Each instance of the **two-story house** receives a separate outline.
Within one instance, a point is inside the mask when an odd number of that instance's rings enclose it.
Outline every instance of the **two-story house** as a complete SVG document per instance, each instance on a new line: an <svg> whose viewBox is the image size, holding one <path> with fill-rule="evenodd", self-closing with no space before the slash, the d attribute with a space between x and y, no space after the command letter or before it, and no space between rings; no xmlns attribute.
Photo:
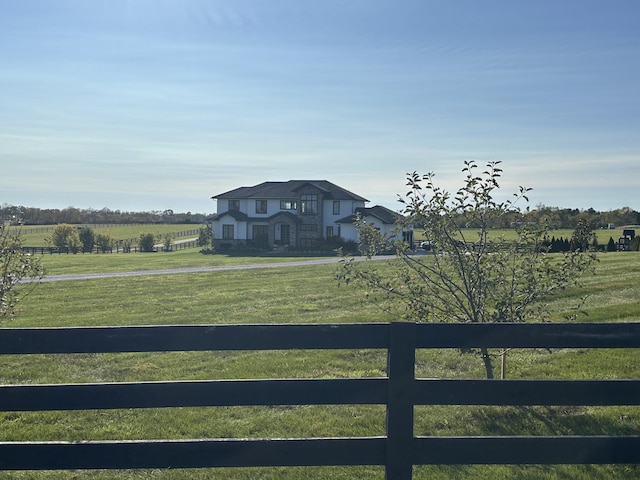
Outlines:
<svg viewBox="0 0 640 480"><path fill-rule="evenodd" d="M353 221L357 212L366 218L370 215L373 222L380 228L390 231L400 216L384 207L365 208L365 204L368 200L345 189L325 180L291 180L283 182L266 182L250 187L241 187L212 197L217 203L217 213L212 217L213 241L214 248L254 246L262 247L278 245L302 248L312 248L320 241L337 237L346 240L358 241L357 232L353 226Z"/></svg>

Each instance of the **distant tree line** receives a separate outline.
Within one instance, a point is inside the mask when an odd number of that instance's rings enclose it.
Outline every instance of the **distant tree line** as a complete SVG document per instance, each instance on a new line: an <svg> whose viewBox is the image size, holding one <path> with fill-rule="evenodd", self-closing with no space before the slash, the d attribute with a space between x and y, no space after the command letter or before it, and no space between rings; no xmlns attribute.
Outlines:
<svg viewBox="0 0 640 480"><path fill-rule="evenodd" d="M551 229L576 229L582 222L593 229L606 228L609 224L613 224L617 228L627 225L640 225L640 212L634 210L627 206L617 209L604 212L600 212L590 208L586 210L551 207L539 204L536 208L524 214L524 221L540 223L546 222Z"/></svg>
<svg viewBox="0 0 640 480"><path fill-rule="evenodd" d="M206 215L197 213L193 215L191 212L177 213L172 210L140 212L132 212L116 210L105 208L99 210L93 209L81 209L73 207L69 207L62 209L44 209L3 204L0 207L0 223L9 222L14 224L33 225L80 224L132 224L136 223L151 224L156 223L160 224L173 223L178 224L189 223L200 224L204 222Z"/></svg>
<svg viewBox="0 0 640 480"><path fill-rule="evenodd" d="M607 228L611 223L617 228L627 225L640 225L640 212L633 210L629 207L623 207L615 210L600 212L590 208L586 210L552 207L544 205L539 205L534 209L522 212L514 211L503 212L499 215L492 215L489 228L502 229L513 228L524 224L547 225L551 230L564 229L574 230L580 225L584 225L588 228L593 229ZM469 221L463 214L454 215L455 221L460 228L479 228L479 224Z"/></svg>
<svg viewBox="0 0 640 480"><path fill-rule="evenodd" d="M73 207L61 209L44 209L4 204L0 206L0 220L29 225L84 224L179 223L202 224L207 215L198 213L177 213L172 210L140 212L133 212L107 209L80 209ZM493 220L491 228L509 228L519 223L526 222L542 224L546 223L552 229L575 229L582 220L593 229L606 228L610 223L618 227L625 225L640 225L640 213L626 206L615 210L600 212L590 208L586 210L552 207L540 204L526 212L508 212L499 216ZM476 227L472 223L460 227ZM461 216L460 223L468 221Z"/></svg>

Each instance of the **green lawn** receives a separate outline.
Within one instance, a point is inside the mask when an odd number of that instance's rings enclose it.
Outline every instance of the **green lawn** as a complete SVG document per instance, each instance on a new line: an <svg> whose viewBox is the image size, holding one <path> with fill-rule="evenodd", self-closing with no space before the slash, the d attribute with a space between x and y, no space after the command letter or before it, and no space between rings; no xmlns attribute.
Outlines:
<svg viewBox="0 0 640 480"><path fill-rule="evenodd" d="M77 273L114 272L153 270L172 268L220 266L261 263L276 263L299 260L301 257L285 257L266 254L262 256L236 256L223 254L207 255L200 253L200 248L192 248L170 252L139 253L79 254L46 254L40 257L47 275L53 275ZM303 257L309 259L315 257Z"/></svg>
<svg viewBox="0 0 640 480"><path fill-rule="evenodd" d="M318 266L43 283L19 305L17 319L4 325L17 327L48 326L166 324L372 322L393 320L365 298L364 292L337 285L333 278L336 266ZM236 407L29 413L15 412L0 414L0 440L70 440L226 437L274 437L382 435L384 431L384 409L377 406ZM207 352L5 356L0 367L0 383L43 383L232 378L307 378L384 376L386 358L383 351ZM640 419L637 408L564 407L450 407L417 407L415 429L417 435L530 434L640 434ZM585 321L640 321L640 255L632 252L601 254L596 276L587 279L583 288L569 290L549 303L550 320L562 320L581 296L587 294ZM507 376L511 378L637 378L640 374L640 351L563 349L554 352L525 350L510 352ZM4 472L0 478L19 479L257 479L383 479L381 467L287 468L109 472ZM640 478L638 466L481 466L437 467L415 467L414 479L439 479L498 478L547 479ZM60 255L42 259L51 272L132 270L184 265L197 266L221 263L271 261L267 259L209 256L190 251L169 253L118 255ZM456 350L418 351L418 377L482 378L483 369L479 358Z"/></svg>
<svg viewBox="0 0 640 480"><path fill-rule="evenodd" d="M617 229L598 229L594 231L599 245L606 245L611 237L617 243L619 238L623 236L623 231L622 227ZM516 238L516 229L499 229L488 232L492 238L497 238L501 237L507 240L512 240ZM569 229L560 229L560 230L549 231L549 236L557 239L561 238L566 239L571 239L573 230ZM464 231L467 241L473 242L478 240L477 230L473 229L466 229ZM414 235L417 242L423 240L422 232L417 228ZM640 228L636 228L637 234L640 234Z"/></svg>

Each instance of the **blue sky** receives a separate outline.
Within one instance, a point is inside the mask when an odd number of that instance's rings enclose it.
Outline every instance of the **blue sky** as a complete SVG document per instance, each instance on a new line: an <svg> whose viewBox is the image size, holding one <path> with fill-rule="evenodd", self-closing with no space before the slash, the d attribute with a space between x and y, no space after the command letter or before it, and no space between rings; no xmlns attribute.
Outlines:
<svg viewBox="0 0 640 480"><path fill-rule="evenodd" d="M431 0L325 0L316 3L297 0L26 0L0 2L0 203L45 208L105 208L133 211L172 209L177 212L213 213L216 204L209 197L240 186L288 179L326 179L378 203L398 210L397 195L405 192L405 173L435 171L438 183L453 190L460 185L464 160L502 161L504 197L522 185L533 188L530 204L606 210L627 206L640 211L640 2L635 0L439 1Z"/></svg>

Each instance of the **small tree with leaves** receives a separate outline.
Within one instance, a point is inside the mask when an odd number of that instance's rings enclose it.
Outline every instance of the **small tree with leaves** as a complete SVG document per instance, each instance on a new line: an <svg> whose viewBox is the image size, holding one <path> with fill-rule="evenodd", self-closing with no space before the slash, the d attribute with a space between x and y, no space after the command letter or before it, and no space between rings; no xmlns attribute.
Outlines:
<svg viewBox="0 0 640 480"><path fill-rule="evenodd" d="M170 252L172 248L173 242L173 237L171 234L167 233L163 236L163 243L164 251L166 252Z"/></svg>
<svg viewBox="0 0 640 480"><path fill-rule="evenodd" d="M21 239L18 231L11 231L10 227L0 225L0 321L15 316L15 306L21 298L32 290L44 274L44 270L40 263L40 258L23 251Z"/></svg>
<svg viewBox="0 0 640 480"><path fill-rule="evenodd" d="M154 250L156 238L154 234L150 233L142 233L139 239L139 246L142 252L153 252Z"/></svg>
<svg viewBox="0 0 640 480"><path fill-rule="evenodd" d="M571 242L571 249L574 250L588 251L593 242L596 237L593 231L593 228L588 220L580 218L572 235Z"/></svg>
<svg viewBox="0 0 640 480"><path fill-rule="evenodd" d="M79 239L82 245L83 252L91 252L95 245L95 234L92 228L88 227L80 229L79 235Z"/></svg>
<svg viewBox="0 0 640 480"><path fill-rule="evenodd" d="M98 233L95 238L95 243L98 247L101 253L111 252L115 244L115 240L110 234L106 233Z"/></svg>
<svg viewBox="0 0 640 480"><path fill-rule="evenodd" d="M414 172L407 176L408 193L399 199L404 206L405 221L403 225L418 225L422 227L424 237L432 246L432 254L415 255L407 244L384 236L376 228L360 219L356 221L363 253L369 257L392 246L401 262L382 267L348 258L343 259L336 276L339 282L361 286L386 310L413 321L481 323L494 322L519 322L540 319L544 316L543 300L555 292L577 283L582 275L591 270L595 257L579 250L557 255L548 255L548 230L544 224L521 223L514 238L495 237L490 230L506 214L524 214L519 204L528 202L527 194L530 189L521 187L508 201L498 201L495 197L502 171L499 167L500 162L490 162L482 174L476 174L476 162L466 162L463 171L466 175L464 184L454 195L435 184L435 176L432 172L422 176ZM493 354L480 345L480 352L487 378L494 378Z"/></svg>
<svg viewBox="0 0 640 480"><path fill-rule="evenodd" d="M76 253L80 250L81 243L77 227L62 222L54 227L50 241L55 246L62 251L62 249L72 253Z"/></svg>
<svg viewBox="0 0 640 480"><path fill-rule="evenodd" d="M199 229L199 233L197 243L199 247L208 248L212 247L213 234L211 226L206 225L202 225Z"/></svg>

